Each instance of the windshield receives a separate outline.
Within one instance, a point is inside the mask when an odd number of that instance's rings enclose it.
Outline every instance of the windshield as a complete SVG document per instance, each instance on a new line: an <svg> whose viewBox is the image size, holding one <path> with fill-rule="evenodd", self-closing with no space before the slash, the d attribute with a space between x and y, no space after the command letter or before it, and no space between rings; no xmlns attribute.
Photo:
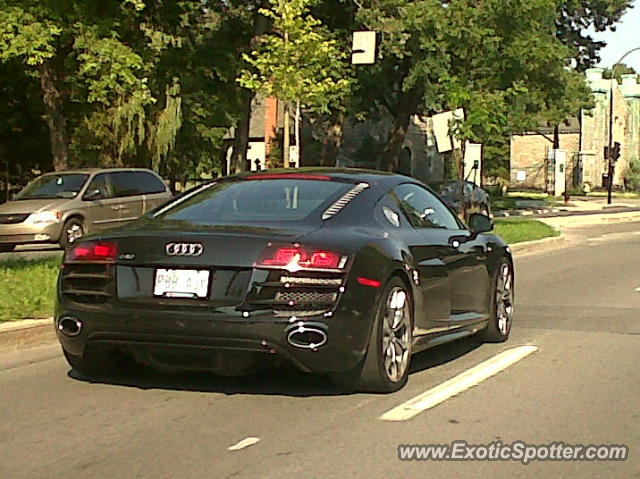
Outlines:
<svg viewBox="0 0 640 479"><path fill-rule="evenodd" d="M17 200L44 199L72 198L76 197L87 180L89 174L58 174L56 175L50 175L40 176L24 188L16 197Z"/></svg>
<svg viewBox="0 0 640 479"><path fill-rule="evenodd" d="M178 200L173 207L159 211L155 218L164 220L181 221L205 225L235 225L292 222L302 221L312 216L318 210L317 217L327 207L350 189L351 185L347 183L328 181L287 179L262 180L225 182L215 184L187 199Z"/></svg>

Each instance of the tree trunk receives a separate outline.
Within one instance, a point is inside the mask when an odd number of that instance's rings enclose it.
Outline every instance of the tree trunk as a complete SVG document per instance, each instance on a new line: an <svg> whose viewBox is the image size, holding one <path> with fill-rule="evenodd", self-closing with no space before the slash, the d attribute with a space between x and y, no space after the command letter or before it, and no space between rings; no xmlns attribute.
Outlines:
<svg viewBox="0 0 640 479"><path fill-rule="evenodd" d="M250 128L250 122L252 110L252 102L254 97L253 93L248 91L244 93L243 105L241 113L241 117L236 126L229 170L226 174L231 174L240 173L246 170L246 158L247 154Z"/></svg>
<svg viewBox="0 0 640 479"><path fill-rule="evenodd" d="M560 148L560 146L559 125L555 123L554 128L553 145L553 149L557 149L556 150Z"/></svg>
<svg viewBox="0 0 640 479"><path fill-rule="evenodd" d="M300 131L301 112L300 101L297 101L296 105L295 118L295 142L297 153L297 162L296 167L301 167L301 161L302 157Z"/></svg>
<svg viewBox="0 0 640 479"><path fill-rule="evenodd" d="M10 165L8 156L6 153L6 148L4 144L0 144L0 159L4 160L4 172L3 179L4 187L3 189L4 193L4 197L0 201L1 202L10 201Z"/></svg>
<svg viewBox="0 0 640 479"><path fill-rule="evenodd" d="M62 95L56 84L54 73L49 64L45 63L39 67L39 74L48 127L50 135L52 156L53 156L53 166L55 171L63 170L68 168L68 138L66 120L63 110L63 106Z"/></svg>
<svg viewBox="0 0 640 479"><path fill-rule="evenodd" d="M242 100L242 107L241 116L235 129L235 135L231 157L229 174L246 171L247 167L247 163L246 158L247 154L250 130L250 124L252 113L252 105L255 94L252 92L246 91ZM267 18L260 13L258 9L255 15L253 23L253 35L249 45L252 51L257 44L260 36L264 34L268 25ZM267 8L269 4L269 0L261 0L260 4L260 8Z"/></svg>
<svg viewBox="0 0 640 479"><path fill-rule="evenodd" d="M394 123L390 138L385 147L383 154L381 169L387 171L395 171L398 167L402 151L402 145L411 120L411 116L416 113L418 105L422 96L415 87L409 91L403 92L396 110Z"/></svg>
<svg viewBox="0 0 640 479"><path fill-rule="evenodd" d="M283 162L284 168L290 168L290 107L288 102L284 102L284 125L283 154Z"/></svg>
<svg viewBox="0 0 640 479"><path fill-rule="evenodd" d="M342 143L344 122L345 122L345 115L343 111L338 111L332 115L332 123L329 128L328 134L323 144L320 162L321 166L335 166L337 159L338 152Z"/></svg>

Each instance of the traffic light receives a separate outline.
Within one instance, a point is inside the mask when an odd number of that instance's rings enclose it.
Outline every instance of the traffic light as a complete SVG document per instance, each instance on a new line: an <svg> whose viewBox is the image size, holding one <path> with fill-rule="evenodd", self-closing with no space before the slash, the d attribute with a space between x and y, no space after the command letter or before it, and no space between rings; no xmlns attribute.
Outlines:
<svg viewBox="0 0 640 479"><path fill-rule="evenodd" d="M621 146L619 142L615 142L613 148L611 157L613 161L617 161L620 157L620 148Z"/></svg>
<svg viewBox="0 0 640 479"><path fill-rule="evenodd" d="M612 146L611 153L609 150L609 146L605 146L604 149L604 157L605 159L609 159L615 162L616 161L620 158L620 150L621 146L619 142L615 142L613 148Z"/></svg>

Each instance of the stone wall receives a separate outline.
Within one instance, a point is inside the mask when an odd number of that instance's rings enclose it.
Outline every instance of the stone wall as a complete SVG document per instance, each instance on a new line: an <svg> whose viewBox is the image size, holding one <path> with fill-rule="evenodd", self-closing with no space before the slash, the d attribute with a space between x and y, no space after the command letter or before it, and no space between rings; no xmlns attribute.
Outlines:
<svg viewBox="0 0 640 479"><path fill-rule="evenodd" d="M530 188L542 190L547 190L547 170L548 164L547 160L549 153L553 146L553 133L548 134L531 133L533 134L513 135L511 139L511 174L510 183L512 187L521 188ZM560 148L567 151L567 186L572 189L577 156L580 149L580 132L569 132L559 134Z"/></svg>

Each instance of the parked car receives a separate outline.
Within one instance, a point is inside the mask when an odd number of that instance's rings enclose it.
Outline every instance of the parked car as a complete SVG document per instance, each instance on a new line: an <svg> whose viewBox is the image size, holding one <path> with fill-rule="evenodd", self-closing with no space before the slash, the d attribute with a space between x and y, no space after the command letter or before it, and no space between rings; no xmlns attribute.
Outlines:
<svg viewBox="0 0 640 479"><path fill-rule="evenodd" d="M173 196L161 178L151 171L143 169L82 169L44 174L33 181L18 193L14 200L0 205L0 252L12 251L17 245L39 243L58 243L65 248L84 235L120 225L137 218Z"/></svg>
<svg viewBox="0 0 640 479"><path fill-rule="evenodd" d="M411 178L382 172L317 168L267 171L223 178L198 187L124 227L84 238L66 252L59 280L55 318L58 337L70 366L85 376L100 375L137 362L168 370L205 370L224 375L244 374L264 364L267 357L286 359L306 372L329 373L341 384L357 390L388 392L401 388L407 380L411 355L444 342L479 333L486 341L501 342L509 337L513 312L514 270L509 248L501 238L489 233L494 224L489 217L478 214L471 215L468 228L426 186Z"/></svg>
<svg viewBox="0 0 640 479"><path fill-rule="evenodd" d="M469 216L474 213L480 213L491 217L490 195L484 190L472 182L460 180L431 183L429 185L443 200L450 208L460 215L462 212L462 206L464 206L465 220L468 220Z"/></svg>

